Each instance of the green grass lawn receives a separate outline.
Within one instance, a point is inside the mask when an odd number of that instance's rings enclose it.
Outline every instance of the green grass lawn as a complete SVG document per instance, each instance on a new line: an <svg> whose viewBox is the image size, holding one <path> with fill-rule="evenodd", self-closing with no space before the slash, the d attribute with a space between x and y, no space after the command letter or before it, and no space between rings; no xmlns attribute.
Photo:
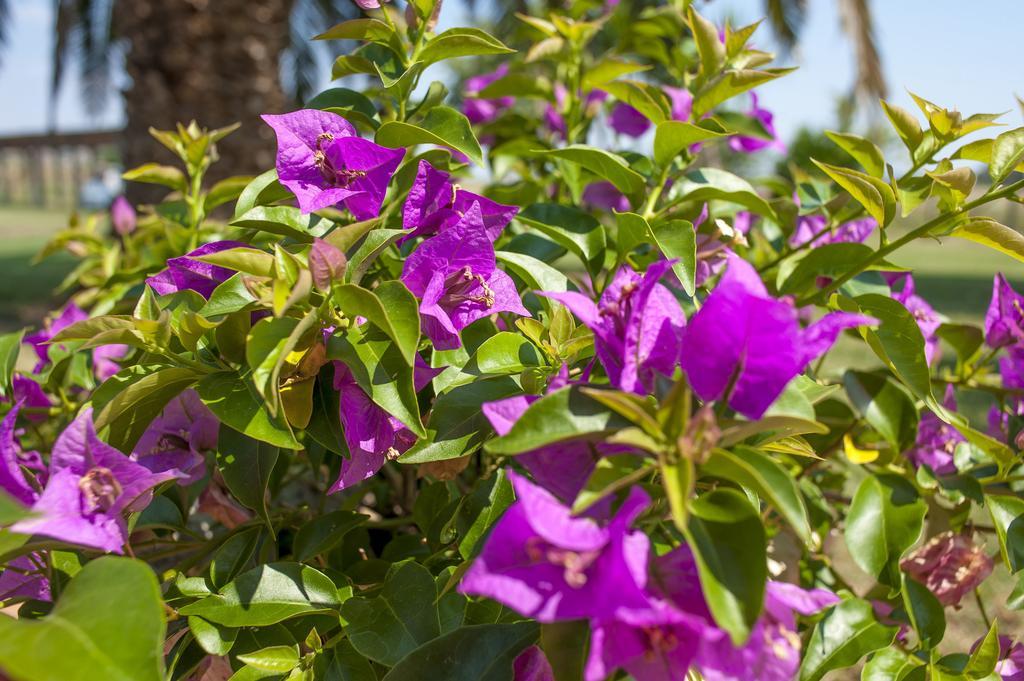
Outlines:
<svg viewBox="0 0 1024 681"><path fill-rule="evenodd" d="M0 207L0 331L36 323L58 300L53 291L73 266L74 260L69 256L60 254L35 265L31 263L33 257L52 235L67 224L68 214L63 212L25 208Z"/></svg>

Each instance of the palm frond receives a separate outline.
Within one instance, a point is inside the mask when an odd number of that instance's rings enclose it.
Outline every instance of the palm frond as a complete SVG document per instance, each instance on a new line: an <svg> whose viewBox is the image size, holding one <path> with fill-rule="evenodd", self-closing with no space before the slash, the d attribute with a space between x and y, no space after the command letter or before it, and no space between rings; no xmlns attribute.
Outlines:
<svg viewBox="0 0 1024 681"><path fill-rule="evenodd" d="M313 96L318 85L317 78L325 61L329 64L343 49L335 42L312 42L311 37L344 20L358 16L358 7L350 0L297 0L291 14L289 30L290 36L290 46L282 58L281 76L285 90L296 102L303 103Z"/></svg>
<svg viewBox="0 0 1024 681"><path fill-rule="evenodd" d="M807 0L764 0L764 12L767 22L783 50L792 50L798 41L800 31L806 19L807 11Z"/></svg>
<svg viewBox="0 0 1024 681"><path fill-rule="evenodd" d="M881 57L875 40L873 18L868 0L839 0L841 26L854 46L856 61L856 79L852 94L856 97L870 102L886 96L887 86L881 64Z"/></svg>
<svg viewBox="0 0 1024 681"><path fill-rule="evenodd" d="M0 0L0 49L6 46L7 39L11 20L10 8L6 0Z"/></svg>

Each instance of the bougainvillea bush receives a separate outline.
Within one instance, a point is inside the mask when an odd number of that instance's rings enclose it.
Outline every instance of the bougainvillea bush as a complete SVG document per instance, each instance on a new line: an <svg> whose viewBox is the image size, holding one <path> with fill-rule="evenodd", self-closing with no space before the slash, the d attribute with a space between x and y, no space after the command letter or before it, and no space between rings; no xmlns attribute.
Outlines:
<svg viewBox="0 0 1024 681"><path fill-rule="evenodd" d="M874 142L850 133L827 134L846 163L790 164L783 177L744 179L724 168L752 167L784 148L754 88L787 73L749 42L756 27L715 26L681 0L657 7L579 2L566 11L518 17L502 39L476 28L434 29L438 8L432 0L412 0L406 8L363 2L366 14L319 37L346 41L333 73L354 88L330 88L298 111L266 113L278 143L276 169L206 183L219 139L248 132L185 126L152 133L169 151L165 162L128 171L126 178L168 188L163 202L138 207L118 199L109 215L79 218L43 252L71 251L80 261L63 286L68 301L37 328L1 337L0 531L0 670L11 680L308 679L339 681L407 680L820 679L837 668L865 679L1019 679L1024 671L1024 647L993 616L1024 605L1024 511L1021 424L1024 407L1024 299L998 274L983 326L951 323L937 314L890 255L916 239L971 240L1024 260L1024 239L984 214L993 203L1019 200L1024 129L1004 131L991 114L966 115L917 98L919 113L881 103L902 146L887 160ZM455 59L427 73L464 74L457 92L423 77L429 66ZM943 637L952 616L966 621L969 636ZM956 409L962 397L979 406L970 420Z"/></svg>

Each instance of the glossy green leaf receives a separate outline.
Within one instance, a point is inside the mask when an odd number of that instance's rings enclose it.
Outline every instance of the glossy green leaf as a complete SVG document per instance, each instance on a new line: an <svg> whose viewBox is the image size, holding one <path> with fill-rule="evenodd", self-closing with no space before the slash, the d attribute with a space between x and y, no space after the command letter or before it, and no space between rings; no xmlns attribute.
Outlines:
<svg viewBox="0 0 1024 681"><path fill-rule="evenodd" d="M11 383L12 375L16 365L24 332L24 329L6 334L0 335L0 389L6 396L11 387Z"/></svg>
<svg viewBox="0 0 1024 681"><path fill-rule="evenodd" d="M998 627L998 623L994 621L985 636L973 651L964 670L968 678L977 679L983 679L993 673L1000 659L1001 655Z"/></svg>
<svg viewBox="0 0 1024 681"><path fill-rule="evenodd" d="M94 404L94 420L97 430L110 429L105 439L112 445L126 452L130 452L152 422L170 401L201 378L203 374L194 369L186 367L166 367L154 370L152 366L147 372L120 372L109 383L125 378L116 393L101 405Z"/></svg>
<svg viewBox="0 0 1024 681"><path fill-rule="evenodd" d="M237 638L238 630L214 624L196 616L189 616L187 620L190 631L203 651L212 655L227 655Z"/></svg>
<svg viewBox="0 0 1024 681"><path fill-rule="evenodd" d="M886 115L900 138L912 153L919 147L923 139L923 133L917 118L910 112L900 107L890 104L884 100L880 101Z"/></svg>
<svg viewBox="0 0 1024 681"><path fill-rule="evenodd" d="M504 624L484 624L461 627L416 649L403 659L384 677L384 681L418 681L423 678L424 670L428 670L439 679L454 681L514 681L513 662L522 651L537 641L540 627L532 621Z"/></svg>
<svg viewBox="0 0 1024 681"><path fill-rule="evenodd" d="M799 671L799 681L818 681L831 671L852 666L868 654L890 645L897 633L897 628L884 626L876 621L870 602L858 599L848 599L841 602L825 613L814 629Z"/></svg>
<svg viewBox="0 0 1024 681"><path fill-rule="evenodd" d="M662 123L671 117L671 104L667 96L655 85L632 80L616 80L606 84L601 88L620 101L634 108L656 125Z"/></svg>
<svg viewBox="0 0 1024 681"><path fill-rule="evenodd" d="M487 443L486 449L495 454L518 454L560 441L578 437L598 435L627 427L629 422L608 408L582 393L578 387L567 387L544 396L532 404L516 422L508 433Z"/></svg>
<svg viewBox="0 0 1024 681"><path fill-rule="evenodd" d="M161 185L176 191L185 191L187 187L187 180L183 172L177 168L153 163L148 163L124 172L122 176L125 180L143 183Z"/></svg>
<svg viewBox="0 0 1024 681"><path fill-rule="evenodd" d="M691 222L684 220L671 220L655 223L650 229L650 233L656 246L666 259L675 260L672 268L687 295L693 296L696 289L695 283L696 273L696 233Z"/></svg>
<svg viewBox="0 0 1024 681"><path fill-rule="evenodd" d="M240 194L236 202L234 217L238 218L257 205L267 205L292 196L291 192L282 186L278 180L276 169L271 169L259 175L249 182Z"/></svg>
<svg viewBox="0 0 1024 681"><path fill-rule="evenodd" d="M970 219L964 224L957 226L950 235L976 242L998 251L1024 263L1024 237L1016 230L1001 224L993 219L980 217Z"/></svg>
<svg viewBox="0 0 1024 681"><path fill-rule="evenodd" d="M868 214L875 219L878 224L883 227L887 226L895 216L896 198L891 186L883 180L861 172L819 162L815 160L814 163L864 207Z"/></svg>
<svg viewBox="0 0 1024 681"><path fill-rule="evenodd" d="M796 483L788 472L772 458L751 448L741 446L732 450L716 449L700 468L702 474L729 480L752 490L771 504L775 509L792 527L804 544L812 545L812 532L805 503Z"/></svg>
<svg viewBox="0 0 1024 681"><path fill-rule="evenodd" d="M420 144L435 144L449 147L463 153L479 165L483 162L482 152L467 118L461 113L447 106L436 106L430 110L424 118L414 125L406 122L392 121L383 124L376 133L375 140L378 144L393 148L414 146Z"/></svg>
<svg viewBox="0 0 1024 681"><path fill-rule="evenodd" d="M312 614L337 612L343 601L351 595L351 588L339 590L329 578L311 567L294 563L268 563L246 572L214 594L179 609L179 614L198 617L229 627L253 627L268 626L295 617Z"/></svg>
<svg viewBox="0 0 1024 681"><path fill-rule="evenodd" d="M644 177L631 168L626 160L621 156L598 148L580 144L574 144L562 148L537 152L538 154L565 160L583 167L599 177L609 181L620 191L628 195L635 195L642 191L645 185Z"/></svg>
<svg viewBox="0 0 1024 681"><path fill-rule="evenodd" d="M228 488L236 499L247 507L254 510L263 518L269 528L273 531L267 504L267 490L271 475L279 457L279 450L276 446L246 436L228 425L222 424L219 432L216 461L218 467Z"/></svg>
<svg viewBox="0 0 1024 681"><path fill-rule="evenodd" d="M722 200L741 205L761 215L775 218L775 213L771 207L754 189L747 181L729 172L715 168L706 167L689 172L671 188L669 196L683 198L697 204L711 200Z"/></svg>
<svg viewBox="0 0 1024 681"><path fill-rule="evenodd" d="M735 646L742 645L761 612L767 578L766 543L765 529L757 511L743 494L733 489L721 488L705 494L691 502L689 520L686 535L688 544L693 551L705 599L716 623L729 634Z"/></svg>
<svg viewBox="0 0 1024 681"><path fill-rule="evenodd" d="M889 366L904 384L918 397L923 399L931 395L931 383L930 372L925 355L925 340L914 317L901 303L887 296L879 294L866 294L856 297L857 305L864 314L877 318L881 323L877 329L864 331L872 348Z"/></svg>
<svg viewBox="0 0 1024 681"><path fill-rule="evenodd" d="M315 227L321 218L313 214L302 214L298 208L290 206L255 206L243 214L234 218L230 224L237 227L262 231L281 236L290 237L302 242L311 243L316 233Z"/></svg>
<svg viewBox="0 0 1024 681"><path fill-rule="evenodd" d="M695 144L709 140L728 136L729 132L714 120L710 119L695 124L687 122L668 120L658 123L655 130L654 147L654 156L656 163L662 166L669 164L683 151Z"/></svg>
<svg viewBox="0 0 1024 681"><path fill-rule="evenodd" d="M238 661L258 670L277 674L288 672L297 666L299 662L298 646L281 646L271 646L254 652L237 655Z"/></svg>
<svg viewBox="0 0 1024 681"><path fill-rule="evenodd" d="M942 641L946 627L946 621L943 606L927 587L904 575L902 592L903 602L913 627L925 649L931 649L935 647Z"/></svg>
<svg viewBox="0 0 1024 681"><path fill-rule="evenodd" d="M302 446L295 438L287 424L271 416L264 407L264 403L258 396L248 380L233 372L218 372L202 379L196 386L197 394L222 423L254 439L280 447L291 449L298 449Z"/></svg>
<svg viewBox="0 0 1024 681"><path fill-rule="evenodd" d="M448 59L466 56L515 53L515 50L509 48L496 38L485 31L479 29L466 27L449 29L435 36L426 42L418 57L425 65Z"/></svg>
<svg viewBox="0 0 1024 681"><path fill-rule="evenodd" d="M993 183L1002 182L1024 159L1024 128L1018 128L1003 133L996 137L992 145L991 159L989 168Z"/></svg>
<svg viewBox="0 0 1024 681"><path fill-rule="evenodd" d="M913 400L904 389L884 376L878 374L852 371L847 371L843 377L844 386L852 404L866 421L885 438L895 451L903 451L911 446L917 435L918 413Z"/></svg>
<svg viewBox="0 0 1024 681"><path fill-rule="evenodd" d="M593 471L578 494L572 508L573 514L580 514L601 500L638 482L652 473L654 466L644 463L641 457L631 454L605 456L598 459Z"/></svg>
<svg viewBox="0 0 1024 681"><path fill-rule="evenodd" d="M864 681L903 681L911 672L922 667L923 663L907 653L895 647L879 649L864 666L860 679Z"/></svg>
<svg viewBox="0 0 1024 681"><path fill-rule="evenodd" d="M920 538L927 506L910 483L894 474L869 475L859 485L850 505L845 531L846 544L855 563L870 575L895 588L900 583L898 563L901 557Z"/></svg>
<svg viewBox="0 0 1024 681"><path fill-rule="evenodd" d="M340 543L348 532L360 526L370 518L366 515L346 510L338 510L315 517L298 529L295 536L292 549L296 560L305 561L329 551Z"/></svg>
<svg viewBox="0 0 1024 681"><path fill-rule="evenodd" d="M16 681L162 681L164 677L163 647L166 630L165 615L158 583L150 567L140 561L119 557L100 557L88 563L67 585L51 613L40 619L16 619L8 615L0 615L0 661L6 674Z"/></svg>
<svg viewBox="0 0 1024 681"><path fill-rule="evenodd" d="M713 77L695 94L692 116L693 120L699 120L707 113L723 102L758 86L792 72L794 68L769 68L767 69L752 69L728 70Z"/></svg>
<svg viewBox="0 0 1024 681"><path fill-rule="evenodd" d="M1004 495L985 495L985 502L997 534L1004 563L1011 574L1016 573L1024 568L1024 500L1014 496Z"/></svg>
<svg viewBox="0 0 1024 681"><path fill-rule="evenodd" d="M526 254L497 250L496 255L497 260L504 265L506 269L517 275L533 289L537 291L547 291L562 292L568 290L568 279L563 273L544 262Z"/></svg>
<svg viewBox="0 0 1024 681"><path fill-rule="evenodd" d="M885 162L881 151L877 145L868 139L849 133L830 131L825 131L825 135L846 152L863 167L866 172L872 176L883 179L885 168Z"/></svg>
<svg viewBox="0 0 1024 681"><path fill-rule="evenodd" d="M420 318L416 299L400 281L389 281L382 283L371 291L352 284L343 284L334 288L332 296L344 314L352 318L361 316L377 326L394 342L410 366L414 364L420 333Z"/></svg>
<svg viewBox="0 0 1024 681"><path fill-rule="evenodd" d="M550 203L543 203L530 206L518 214L516 219L536 229L556 243L578 256L591 274L595 275L602 268L606 244L605 229L593 216L579 209L569 206Z"/></svg>
<svg viewBox="0 0 1024 681"><path fill-rule="evenodd" d="M427 568L412 561L404 561L392 565L379 595L373 597L361 596L347 600L342 607L342 615L348 623L346 629L349 641L362 655L387 666L393 666L422 645L461 626L465 607L465 597L451 592L441 597L435 580ZM424 667L419 667L417 672L422 673Z"/></svg>

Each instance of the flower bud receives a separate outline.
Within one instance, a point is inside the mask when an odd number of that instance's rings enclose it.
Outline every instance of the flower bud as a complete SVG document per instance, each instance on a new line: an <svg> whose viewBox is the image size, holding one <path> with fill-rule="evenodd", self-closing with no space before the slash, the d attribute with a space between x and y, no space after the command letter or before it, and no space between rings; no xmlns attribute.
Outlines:
<svg viewBox="0 0 1024 681"><path fill-rule="evenodd" d="M137 221L136 211L124 196L118 196L113 202L110 209L111 221L114 229L119 235L124 236L131 233L136 229Z"/></svg>
<svg viewBox="0 0 1024 681"><path fill-rule="evenodd" d="M320 239L315 239L308 257L309 270L316 288L322 292L329 291L333 282L343 278L347 267L347 258L343 252L327 242Z"/></svg>

